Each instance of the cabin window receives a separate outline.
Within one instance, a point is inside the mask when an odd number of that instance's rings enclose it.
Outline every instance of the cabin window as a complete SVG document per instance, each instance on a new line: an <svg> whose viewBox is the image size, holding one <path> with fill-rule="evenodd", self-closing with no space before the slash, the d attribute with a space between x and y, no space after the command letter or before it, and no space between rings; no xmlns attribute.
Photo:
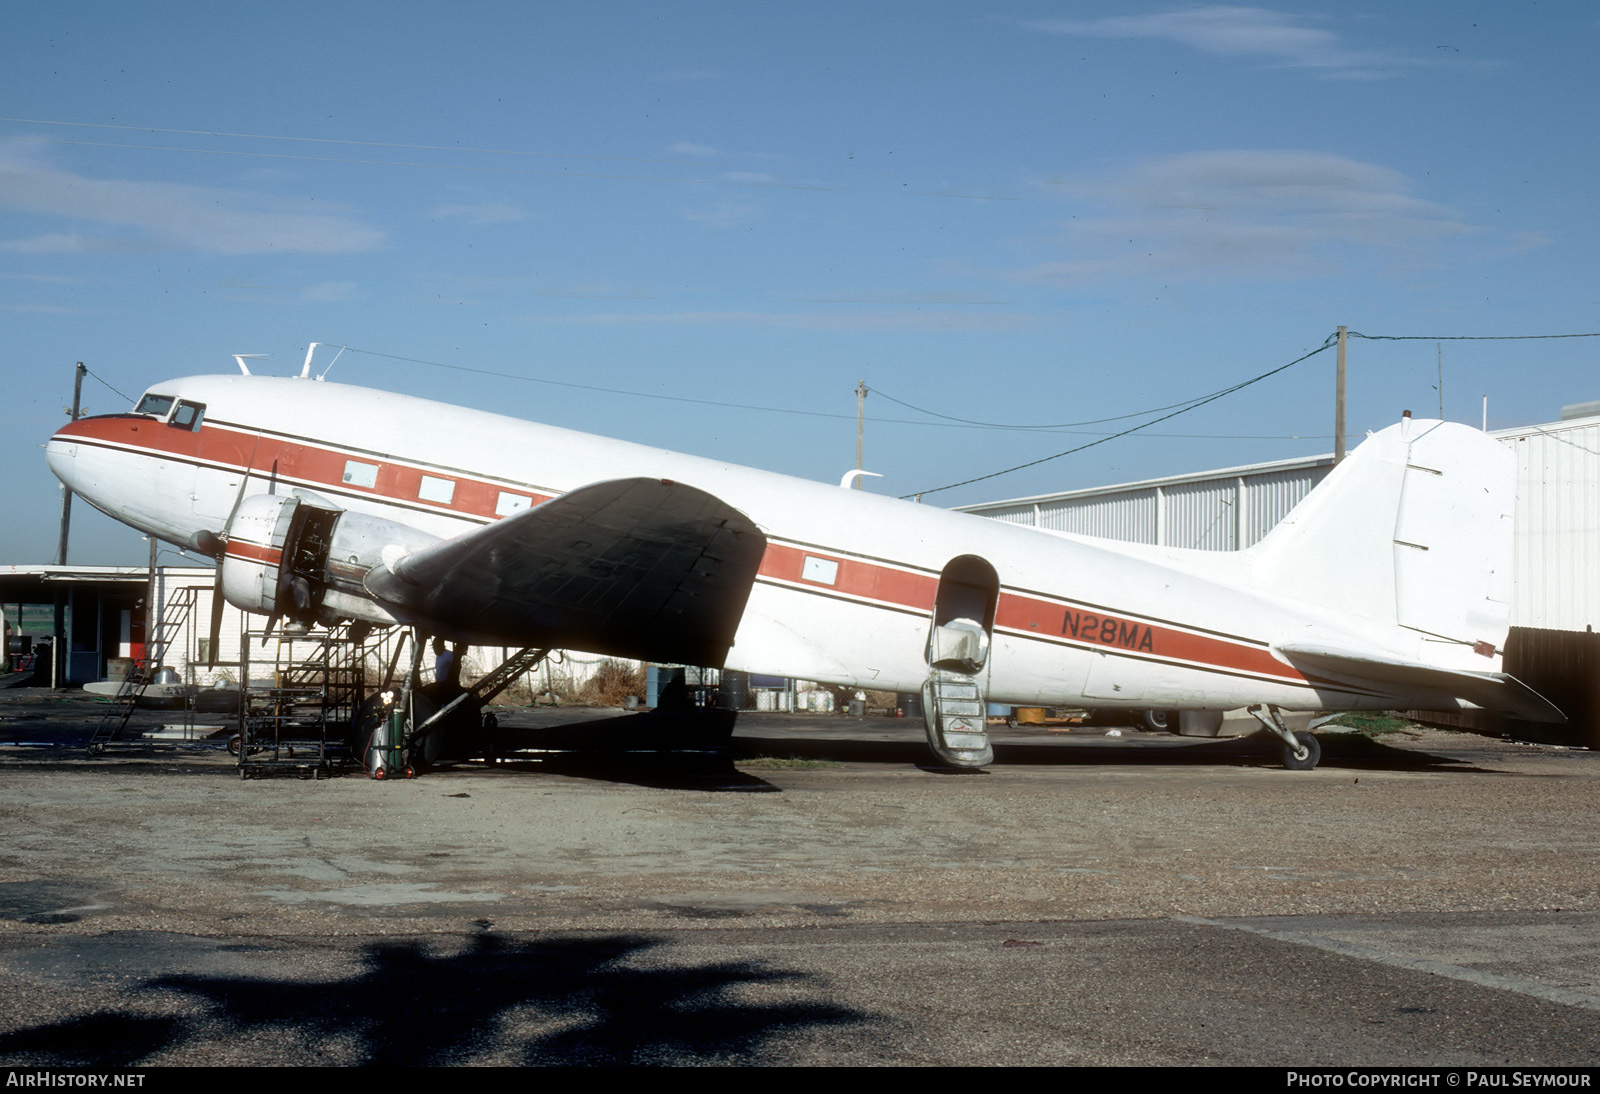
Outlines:
<svg viewBox="0 0 1600 1094"><path fill-rule="evenodd" d="M454 488L456 484L454 480L423 474L418 492L418 499L447 505L452 502Z"/></svg>
<svg viewBox="0 0 1600 1094"><path fill-rule="evenodd" d="M177 408L170 420L169 425L198 432L204 416L205 405L186 401L178 401Z"/></svg>
<svg viewBox="0 0 1600 1094"><path fill-rule="evenodd" d="M525 496L503 491L499 493L495 509L496 516L506 516L531 508L531 499Z"/></svg>
<svg viewBox="0 0 1600 1094"><path fill-rule="evenodd" d="M134 412L164 418L172 407L174 400L173 396L154 394L145 394L136 406Z"/></svg>
<svg viewBox="0 0 1600 1094"><path fill-rule="evenodd" d="M342 480L345 484L368 488L376 488L379 466L354 460L347 460Z"/></svg>
<svg viewBox="0 0 1600 1094"><path fill-rule="evenodd" d="M809 556L805 556L803 565L801 578L814 582L832 585L836 584L838 568L838 561Z"/></svg>

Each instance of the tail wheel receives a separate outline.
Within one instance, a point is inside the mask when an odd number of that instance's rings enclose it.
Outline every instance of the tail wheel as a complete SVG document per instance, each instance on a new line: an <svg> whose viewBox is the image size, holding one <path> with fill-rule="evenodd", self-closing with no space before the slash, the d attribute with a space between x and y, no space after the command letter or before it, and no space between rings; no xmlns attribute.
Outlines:
<svg viewBox="0 0 1600 1094"><path fill-rule="evenodd" d="M1313 770L1320 759L1320 743L1314 735L1308 732L1296 732L1293 737L1305 751L1304 756L1297 756L1297 750L1285 743L1282 748L1284 766L1289 770Z"/></svg>

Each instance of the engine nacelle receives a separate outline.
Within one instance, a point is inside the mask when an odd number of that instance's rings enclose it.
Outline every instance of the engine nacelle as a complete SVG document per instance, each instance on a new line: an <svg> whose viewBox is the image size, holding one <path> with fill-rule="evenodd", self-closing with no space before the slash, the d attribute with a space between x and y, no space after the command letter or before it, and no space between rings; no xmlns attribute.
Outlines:
<svg viewBox="0 0 1600 1094"><path fill-rule="evenodd" d="M370 569L382 564L385 551L410 552L439 541L438 537L392 520L333 508L302 496L261 494L243 498L227 529L226 552L222 561L222 589L228 602L246 611L280 617L296 625L331 624L340 618L356 618L388 626L398 620L367 593L361 583Z"/></svg>

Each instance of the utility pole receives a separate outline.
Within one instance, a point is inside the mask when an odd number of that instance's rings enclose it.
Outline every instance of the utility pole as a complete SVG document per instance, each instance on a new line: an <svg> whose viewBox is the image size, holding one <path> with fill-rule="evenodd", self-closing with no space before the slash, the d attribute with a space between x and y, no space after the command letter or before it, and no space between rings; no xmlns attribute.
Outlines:
<svg viewBox="0 0 1600 1094"><path fill-rule="evenodd" d="M58 688L65 684L67 661L65 615L65 594L62 586L58 586L54 599L53 635L51 674L51 687ZM56 565L63 566L67 564L72 492L64 483ZM81 409L81 387L86 368L81 361L76 363L73 398L70 414L73 421L79 420Z"/></svg>
<svg viewBox="0 0 1600 1094"><path fill-rule="evenodd" d="M72 493L63 483L63 496L56 565L65 565L67 561ZM82 362L77 362L75 370L74 391L70 414L73 421L79 420L81 411L81 387L86 368Z"/></svg>
<svg viewBox="0 0 1600 1094"><path fill-rule="evenodd" d="M1337 328L1335 434L1334 462L1336 466L1345 456L1346 413L1346 361L1347 327L1341 325Z"/></svg>
<svg viewBox="0 0 1600 1094"><path fill-rule="evenodd" d="M864 402L869 390L863 380L859 380L856 390L857 405L856 471L864 470L863 453ZM863 476L857 475L852 485L853 489L860 490Z"/></svg>

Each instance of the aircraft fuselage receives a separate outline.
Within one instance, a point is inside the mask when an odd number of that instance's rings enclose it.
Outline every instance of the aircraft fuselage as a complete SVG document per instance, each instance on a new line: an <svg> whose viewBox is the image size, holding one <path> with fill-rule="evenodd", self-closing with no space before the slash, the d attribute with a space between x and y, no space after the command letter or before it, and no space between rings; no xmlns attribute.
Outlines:
<svg viewBox="0 0 1600 1094"><path fill-rule="evenodd" d="M1276 640L1309 633L1404 652L1408 636L1379 631L1314 604L1300 605L1253 591L1246 573L1219 580L1201 565L1177 569L1112 542L1060 535L796 478L401 395L311 380L249 376L197 376L157 384L145 396L167 396L188 410L89 417L64 427L47 445L50 467L71 489L113 517L176 545L196 547L205 533L223 528L243 495L302 488L343 506L447 539L590 483L638 476L674 480L714 495L750 518L767 537L767 548L725 666L866 688L916 692L927 676L930 616L942 569L956 556L978 556L993 566L1001 582L985 676L989 699L1008 704L1218 710L1265 702L1293 710L1396 706L1396 693L1308 679L1270 650ZM1414 698L1454 707L1449 697L1419 693Z"/></svg>

